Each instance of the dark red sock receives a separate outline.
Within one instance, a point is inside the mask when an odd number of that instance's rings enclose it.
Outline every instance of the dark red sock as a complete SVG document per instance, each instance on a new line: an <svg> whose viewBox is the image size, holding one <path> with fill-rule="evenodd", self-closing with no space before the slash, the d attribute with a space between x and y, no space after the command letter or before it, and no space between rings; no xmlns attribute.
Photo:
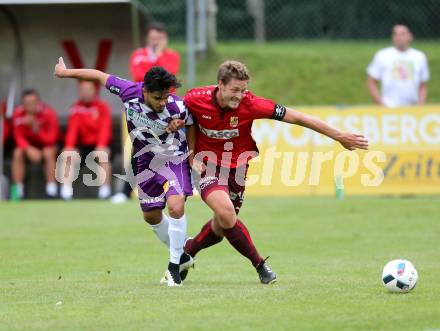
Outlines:
<svg viewBox="0 0 440 331"><path fill-rule="evenodd" d="M218 236L213 232L211 224L212 221L210 220L203 226L199 234L198 234L192 239L187 241L185 248L185 252L193 257L201 250L216 244L222 241L223 237Z"/></svg>
<svg viewBox="0 0 440 331"><path fill-rule="evenodd" d="M237 219L236 223L233 228L227 229L223 229L223 233L232 246L244 256L248 258L252 263L255 268L264 260L257 251L253 243L249 233L247 229L241 221Z"/></svg>

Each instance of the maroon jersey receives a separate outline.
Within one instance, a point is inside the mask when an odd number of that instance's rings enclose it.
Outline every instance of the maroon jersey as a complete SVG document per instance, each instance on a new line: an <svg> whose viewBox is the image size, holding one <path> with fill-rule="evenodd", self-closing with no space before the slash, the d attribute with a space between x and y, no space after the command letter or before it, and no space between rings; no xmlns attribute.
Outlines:
<svg viewBox="0 0 440 331"><path fill-rule="evenodd" d="M271 100L256 96L247 90L238 108L234 109L223 109L219 106L215 96L217 89L216 85L192 89L187 92L184 98L184 102L192 114L198 128L196 138L195 153L210 151L214 152L217 157L217 165L229 168L235 168L248 162L253 156L257 155L258 150L251 134L253 121L257 119L270 118L280 120L284 117L286 111L285 107L276 104ZM224 152L233 154L229 162L229 157L223 158ZM225 143L228 143L225 149Z"/></svg>

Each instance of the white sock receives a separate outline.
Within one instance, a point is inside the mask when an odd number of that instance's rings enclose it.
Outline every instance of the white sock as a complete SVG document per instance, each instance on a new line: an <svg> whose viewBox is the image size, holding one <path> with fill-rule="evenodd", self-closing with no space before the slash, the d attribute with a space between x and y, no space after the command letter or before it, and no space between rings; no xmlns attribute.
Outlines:
<svg viewBox="0 0 440 331"><path fill-rule="evenodd" d="M106 199L110 197L111 193L111 189L109 184L103 184L103 185L99 187L98 196L99 199Z"/></svg>
<svg viewBox="0 0 440 331"><path fill-rule="evenodd" d="M159 240L164 243L169 249L170 245L170 239L168 234L169 228L169 220L167 216L163 213L162 214L162 219L160 223L155 225L150 225L152 229L155 233Z"/></svg>
<svg viewBox="0 0 440 331"><path fill-rule="evenodd" d="M168 233L170 241L170 262L172 263L179 264L181 255L183 254L183 246L186 238L187 228L187 222L186 217L184 214L180 219L176 219L168 216L169 220L169 224Z"/></svg>
<svg viewBox="0 0 440 331"><path fill-rule="evenodd" d="M46 185L46 194L51 197L55 197L57 194L57 184L54 182L47 182Z"/></svg>

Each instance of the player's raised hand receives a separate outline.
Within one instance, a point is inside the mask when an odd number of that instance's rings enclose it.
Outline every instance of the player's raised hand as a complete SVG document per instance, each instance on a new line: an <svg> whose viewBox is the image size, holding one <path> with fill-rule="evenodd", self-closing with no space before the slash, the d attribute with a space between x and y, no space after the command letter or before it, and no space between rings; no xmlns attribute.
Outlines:
<svg viewBox="0 0 440 331"><path fill-rule="evenodd" d="M57 77L61 78L65 77L64 75L67 69L63 59L62 57L59 57L58 62L55 66L54 73Z"/></svg>
<svg viewBox="0 0 440 331"><path fill-rule="evenodd" d="M176 131L184 127L185 123L185 121L180 119L174 119L172 120L171 120L166 129L167 134L168 133L171 133Z"/></svg>
<svg viewBox="0 0 440 331"><path fill-rule="evenodd" d="M359 134L350 133L346 132L348 133L342 133L340 137L337 139L341 144L343 147L349 150L362 149L367 150L368 148L368 141L363 135Z"/></svg>

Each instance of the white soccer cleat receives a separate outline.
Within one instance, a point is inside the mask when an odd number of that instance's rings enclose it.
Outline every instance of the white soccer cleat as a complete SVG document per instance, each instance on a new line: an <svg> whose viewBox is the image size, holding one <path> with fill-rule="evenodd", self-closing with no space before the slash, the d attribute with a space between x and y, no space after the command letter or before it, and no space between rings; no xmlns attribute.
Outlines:
<svg viewBox="0 0 440 331"><path fill-rule="evenodd" d="M166 284L168 283L167 276L167 270L162 278L161 278L159 283L162 284Z"/></svg>

